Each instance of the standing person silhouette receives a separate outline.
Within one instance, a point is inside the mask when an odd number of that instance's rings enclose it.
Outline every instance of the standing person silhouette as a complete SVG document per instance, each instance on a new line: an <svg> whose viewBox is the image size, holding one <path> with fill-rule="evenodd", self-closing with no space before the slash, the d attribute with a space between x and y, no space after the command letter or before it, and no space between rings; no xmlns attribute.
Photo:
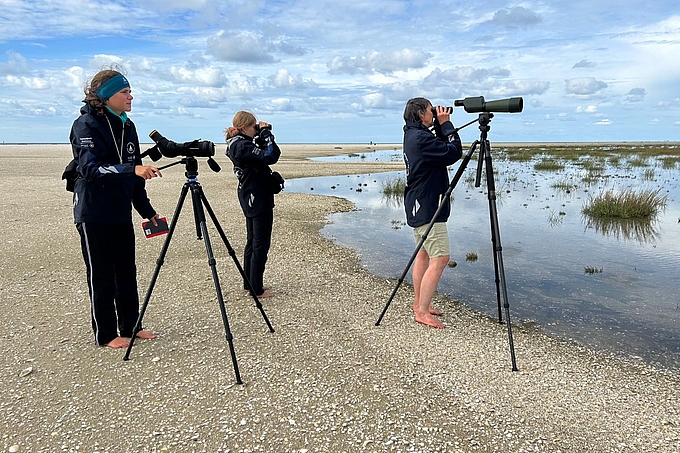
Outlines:
<svg viewBox="0 0 680 453"><path fill-rule="evenodd" d="M462 157L462 143L450 120L450 112L444 107L438 106L434 110L430 101L424 98L415 98L408 101L404 113L405 120L403 146L403 155L406 166L406 185L404 197L407 224L413 228L416 244L420 243L441 202L449 183L447 167ZM450 259L450 246L446 222L450 214L450 199L447 199L415 260L412 273L415 293L413 307L416 322L436 328L445 328L444 324L434 317L443 314L431 306L431 301L443 272ZM429 129L434 126L435 134Z"/></svg>
<svg viewBox="0 0 680 453"><path fill-rule="evenodd" d="M280 148L275 142L270 125L257 119L251 112L238 111L233 118L232 125L225 130L225 137L227 144L226 154L234 164L234 172L239 181L237 192L241 208L246 218L247 241L244 251L244 271L258 298L266 298L274 296L269 288L264 286L263 277L270 247L273 223L274 194L269 183L272 171L268 166L277 163L281 153ZM244 290L248 288L244 281Z"/></svg>
<svg viewBox="0 0 680 453"><path fill-rule="evenodd" d="M138 317L139 305L135 259L135 239L132 221L132 205L143 218L147 218L156 226L159 216L150 204L145 188L145 180L162 176L157 167L141 165L139 140L134 123L127 117L133 99L127 78L117 70L107 69L98 72L85 87L85 104L80 110L80 115L73 123L70 134L70 141L79 176L75 183L73 200L75 225L80 235L82 252L86 267L95 344L115 348L127 347ZM155 339L155 333L141 329L136 336L145 339Z"/></svg>

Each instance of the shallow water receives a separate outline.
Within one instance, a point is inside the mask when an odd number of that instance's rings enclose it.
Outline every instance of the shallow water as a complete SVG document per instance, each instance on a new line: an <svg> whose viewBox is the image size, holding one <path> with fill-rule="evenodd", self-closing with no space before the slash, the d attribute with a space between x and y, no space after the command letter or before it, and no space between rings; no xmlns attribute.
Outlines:
<svg viewBox="0 0 680 453"><path fill-rule="evenodd" d="M560 171L535 171L534 164L539 158L526 162L510 161L494 150L493 161L497 199L496 203L511 319L514 323L531 321L539 324L546 333L628 357L636 358L665 369L680 371L680 296L677 283L680 260L680 187L676 169L663 169L657 160L650 158L646 167L628 166L624 161L615 167L608 165L594 183L587 182L583 166L568 161ZM323 228L322 234L340 244L357 250L365 267L375 275L399 278L416 247L411 228L406 226L402 200L386 199L382 194L383 182L403 175L403 171L375 174L287 180L285 191L340 196L357 204L356 211L331 216L332 223ZM448 226L452 249L451 260L458 264L444 272L438 290L491 317L498 318L490 226L489 205L484 177L480 188L474 188L477 160L476 153L453 192L454 200ZM624 229L592 224L580 213L584 202L605 189L661 190L668 195L666 209L648 226L633 225ZM384 151L355 157L339 156L321 160L401 160L401 151ZM552 185L573 181L573 188L568 192ZM465 261L468 253L477 253L477 261ZM451 177L458 168L457 164L450 168Z"/></svg>

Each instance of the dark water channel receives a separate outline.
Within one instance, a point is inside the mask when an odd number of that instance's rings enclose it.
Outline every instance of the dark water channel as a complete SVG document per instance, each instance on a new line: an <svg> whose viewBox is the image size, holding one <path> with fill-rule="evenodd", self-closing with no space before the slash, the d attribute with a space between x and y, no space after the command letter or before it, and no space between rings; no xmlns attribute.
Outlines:
<svg viewBox="0 0 680 453"><path fill-rule="evenodd" d="M521 162L508 159L502 149L493 151L498 215L511 318L515 322L536 322L545 333L680 373L680 297L678 272L680 261L680 187L676 162L673 168L664 168L658 158L647 158L643 166L630 154L612 165L607 162L594 174L579 161L564 160L562 170L536 171L533 166L544 158L540 156ZM358 210L331 216L332 223L324 227L322 234L339 244L356 249L364 265L373 274L397 279L401 274L415 248L411 229L407 226L401 200L383 197L383 183L405 176L402 171L376 174L295 179L287 181L285 191L338 196L354 202ZM452 215L447 223L452 246L451 259L458 265L445 271L438 290L485 314L497 318L493 255L490 233L489 204L484 178L479 188L474 187L477 159L476 153L453 193ZM647 225L595 225L580 213L587 199L609 189L658 190L667 195L666 209ZM341 161L364 159L384 161L401 159L401 150L321 159ZM477 254L477 261L466 260L467 254ZM457 164L450 168L451 177L458 168Z"/></svg>

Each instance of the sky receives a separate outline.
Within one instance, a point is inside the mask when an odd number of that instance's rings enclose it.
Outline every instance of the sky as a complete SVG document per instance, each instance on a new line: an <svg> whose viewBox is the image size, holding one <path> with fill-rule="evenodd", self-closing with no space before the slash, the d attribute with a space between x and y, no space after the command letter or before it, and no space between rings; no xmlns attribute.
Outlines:
<svg viewBox="0 0 680 453"><path fill-rule="evenodd" d="M152 0L122 1L74 0L26 1L0 0L0 141L6 143L67 143L71 124L79 114L85 82L99 70L116 64L127 74L134 98L130 118L135 121L142 143L151 143L147 134L156 129L167 138L180 143L197 139L224 143L224 130L238 110L248 110L271 125L279 143L401 143L404 109L407 99L424 96L435 105L453 106L455 100L479 96L489 100L523 97L522 113L494 112L488 135L490 142L679 141L680 133L680 2L674 0L481 1L339 0ZM478 119L479 115L456 106L452 119L456 127ZM463 141L473 141L481 136L476 122L459 131Z"/></svg>

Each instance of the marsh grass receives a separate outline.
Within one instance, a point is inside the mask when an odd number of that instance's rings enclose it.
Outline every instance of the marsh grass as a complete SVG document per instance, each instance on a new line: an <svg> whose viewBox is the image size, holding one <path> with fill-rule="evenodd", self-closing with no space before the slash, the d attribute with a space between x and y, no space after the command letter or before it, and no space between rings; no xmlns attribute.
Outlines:
<svg viewBox="0 0 680 453"><path fill-rule="evenodd" d="M467 253L466 254L466 261L469 262L475 262L478 260L478 256L477 253L471 252Z"/></svg>
<svg viewBox="0 0 680 453"><path fill-rule="evenodd" d="M523 162L527 162L533 159L536 154L536 148L527 148L519 147L517 148L510 148L506 150L507 159L511 161Z"/></svg>
<svg viewBox="0 0 680 453"><path fill-rule="evenodd" d="M404 177L400 176L395 176L397 177L386 179L382 184L382 194L387 197L403 197L406 185L406 181Z"/></svg>
<svg viewBox="0 0 680 453"><path fill-rule="evenodd" d="M642 179L646 181L652 181L654 180L656 175L655 170L654 168L646 168L643 173L642 175Z"/></svg>
<svg viewBox="0 0 680 453"><path fill-rule="evenodd" d="M631 190L616 191L611 188L594 197L591 196L582 209L582 214L595 218L620 219L651 219L666 207L668 194L661 195L661 189L653 190L644 190L640 192L635 192Z"/></svg>
<svg viewBox="0 0 680 453"><path fill-rule="evenodd" d="M392 219L394 220L391 220L391 228L396 230L400 229L407 224L404 221L396 219Z"/></svg>
<svg viewBox="0 0 680 453"><path fill-rule="evenodd" d="M586 266L584 269L584 273L589 274L601 273L603 272L603 268L595 268L590 266Z"/></svg>
<svg viewBox="0 0 680 453"><path fill-rule="evenodd" d="M548 225L551 227L555 227L561 225L564 217L567 214L563 211L559 211L557 214L554 210L549 211L548 220Z"/></svg>
<svg viewBox="0 0 680 453"><path fill-rule="evenodd" d="M575 183L565 180L561 180L563 181L558 181L551 184L551 188L569 193L572 190L578 188L578 187Z"/></svg>
<svg viewBox="0 0 680 453"><path fill-rule="evenodd" d="M596 158L602 160L609 160L610 164L617 167L623 156L635 154L636 158L645 160L649 158L667 158L676 162L680 161L680 147L675 143L616 143L607 145L599 144L556 144L524 147L526 146L503 148L502 150L510 161L528 161L540 156L552 156L560 159L574 161L586 158Z"/></svg>
<svg viewBox="0 0 680 453"><path fill-rule="evenodd" d="M544 158L543 160L534 164L534 169L538 171L558 171L564 169L564 164L553 158Z"/></svg>
<svg viewBox="0 0 680 453"><path fill-rule="evenodd" d="M632 167L646 167L650 165L647 159L640 156L635 156L628 159L627 163Z"/></svg>
<svg viewBox="0 0 680 453"><path fill-rule="evenodd" d="M597 158L599 159L590 159L580 160L578 163L582 168L586 170L590 173L598 174L604 172L606 165L606 160Z"/></svg>
<svg viewBox="0 0 680 453"><path fill-rule="evenodd" d="M676 156L664 156L659 159L661 162L663 170L664 169L675 169L677 165L680 161L680 157Z"/></svg>

